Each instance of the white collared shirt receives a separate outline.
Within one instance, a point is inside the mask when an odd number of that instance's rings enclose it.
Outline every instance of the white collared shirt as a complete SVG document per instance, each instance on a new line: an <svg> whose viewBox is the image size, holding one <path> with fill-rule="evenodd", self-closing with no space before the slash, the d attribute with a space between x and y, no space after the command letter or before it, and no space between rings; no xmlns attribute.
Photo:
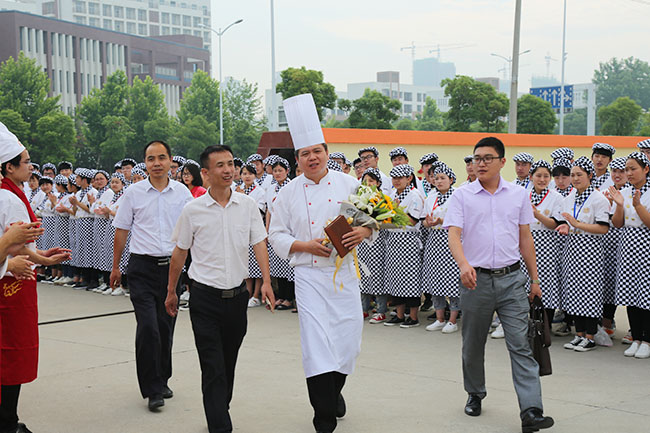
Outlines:
<svg viewBox="0 0 650 433"><path fill-rule="evenodd" d="M209 286L226 290L239 286L249 274L248 265L249 260L248 247L262 242L267 236L263 222L255 200L241 193L233 192L228 203L223 207L213 199L208 189L207 193L189 203L183 210L175 227L172 238L178 248L191 251L192 259L188 274L191 279Z"/></svg>
<svg viewBox="0 0 650 433"><path fill-rule="evenodd" d="M119 200L120 204L113 222L115 228L131 231L130 253L160 257L171 256L175 244L171 240L172 234L177 221L185 205L194 199L189 190L185 185L170 179L168 184L161 192L154 188L149 179L133 184L131 184Z"/></svg>
<svg viewBox="0 0 650 433"><path fill-rule="evenodd" d="M2 232L12 224L20 222L26 223L30 223L30 217L25 205L17 195L7 190L0 189L0 229ZM3 275L13 275L9 272L7 272L6 266L9 262L5 261L1 266ZM35 242L31 242L25 245L33 251L36 251L36 247ZM14 256L9 256L6 258L11 258Z"/></svg>

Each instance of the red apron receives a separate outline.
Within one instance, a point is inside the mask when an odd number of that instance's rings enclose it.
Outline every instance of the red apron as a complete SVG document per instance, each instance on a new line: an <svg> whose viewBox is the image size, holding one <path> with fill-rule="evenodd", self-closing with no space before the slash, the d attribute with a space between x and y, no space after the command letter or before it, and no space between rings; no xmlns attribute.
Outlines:
<svg viewBox="0 0 650 433"><path fill-rule="evenodd" d="M37 378L39 343L38 329L37 284L36 280L18 280L10 276L5 276L0 281L0 381L1 385L15 385L31 382Z"/></svg>

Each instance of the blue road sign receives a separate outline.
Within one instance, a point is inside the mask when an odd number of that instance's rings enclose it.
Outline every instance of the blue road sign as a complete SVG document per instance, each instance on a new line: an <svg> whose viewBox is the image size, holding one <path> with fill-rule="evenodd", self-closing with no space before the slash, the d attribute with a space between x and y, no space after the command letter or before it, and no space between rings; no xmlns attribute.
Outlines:
<svg viewBox="0 0 650 433"><path fill-rule="evenodd" d="M551 103L553 109L560 109L561 102L560 97L560 86L554 86L550 87L530 88L530 94L540 98ZM565 109L573 107L573 95L574 85L564 85L564 105Z"/></svg>

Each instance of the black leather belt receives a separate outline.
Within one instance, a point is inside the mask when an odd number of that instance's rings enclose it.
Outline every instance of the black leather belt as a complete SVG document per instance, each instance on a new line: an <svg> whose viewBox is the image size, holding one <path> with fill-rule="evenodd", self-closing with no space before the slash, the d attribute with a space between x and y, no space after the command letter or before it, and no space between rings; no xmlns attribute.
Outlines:
<svg viewBox="0 0 650 433"><path fill-rule="evenodd" d="M200 283L196 281L192 281L192 287L196 287L207 290L211 290L217 294L223 299L228 299L233 298L237 296L247 290L245 282L244 282L239 286L235 288L226 290L220 289Z"/></svg>
<svg viewBox="0 0 650 433"><path fill-rule="evenodd" d="M171 260L171 256L165 256L161 257L145 255L131 253L131 256L154 263L158 266L167 266L169 265Z"/></svg>
<svg viewBox="0 0 650 433"><path fill-rule="evenodd" d="M505 275L520 269L520 262L517 262L509 266L503 268L493 269L481 268L479 267L475 268L477 272L493 275Z"/></svg>

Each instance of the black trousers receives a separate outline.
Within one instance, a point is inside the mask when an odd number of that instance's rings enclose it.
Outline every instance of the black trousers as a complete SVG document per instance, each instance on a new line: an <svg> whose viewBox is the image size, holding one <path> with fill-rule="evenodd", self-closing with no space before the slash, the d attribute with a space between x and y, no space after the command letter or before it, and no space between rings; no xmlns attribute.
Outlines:
<svg viewBox="0 0 650 433"><path fill-rule="evenodd" d="M583 332L590 335L595 335L597 331L598 318L588 317L584 316L574 315L573 317L575 325L576 332L582 333Z"/></svg>
<svg viewBox="0 0 650 433"><path fill-rule="evenodd" d="M9 432L13 432L17 427L18 420L17 409L18 402L21 385L1 385L1 392L0 417L0 433Z"/></svg>
<svg viewBox="0 0 650 433"><path fill-rule="evenodd" d="M633 339L633 340L650 343L650 310L646 310L638 307L628 306L627 309L627 313Z"/></svg>
<svg viewBox="0 0 650 433"><path fill-rule="evenodd" d="M295 298L295 286L294 282L289 280L285 278L277 278L278 288L278 297L285 300L289 301L293 301Z"/></svg>
<svg viewBox="0 0 650 433"><path fill-rule="evenodd" d="M137 323L135 344L136 352L136 367L139 386L143 398L147 398L162 394L163 390L172 374L172 356L173 334L176 319L168 315L165 309L164 303L167 293L167 288L169 265L159 266L153 258L131 254L128 269L130 296L134 309Z"/></svg>
<svg viewBox="0 0 650 433"><path fill-rule="evenodd" d="M310 402L314 410L313 424L316 431L333 432L337 425L337 417L336 417L338 398L344 386L347 375L337 372L330 372L307 378L307 384Z"/></svg>
<svg viewBox="0 0 650 433"><path fill-rule="evenodd" d="M232 425L229 413L229 405L232 398L236 363L239 350L247 330L247 316L248 294L246 290L232 298L221 298L221 290L192 282L191 289L190 316L201 368L203 401L209 433L232 433Z"/></svg>
<svg viewBox="0 0 650 433"><path fill-rule="evenodd" d="M393 296L392 298L394 306L404 305L408 308L416 308L420 306L421 302L421 297L417 296L418 297L411 297Z"/></svg>

